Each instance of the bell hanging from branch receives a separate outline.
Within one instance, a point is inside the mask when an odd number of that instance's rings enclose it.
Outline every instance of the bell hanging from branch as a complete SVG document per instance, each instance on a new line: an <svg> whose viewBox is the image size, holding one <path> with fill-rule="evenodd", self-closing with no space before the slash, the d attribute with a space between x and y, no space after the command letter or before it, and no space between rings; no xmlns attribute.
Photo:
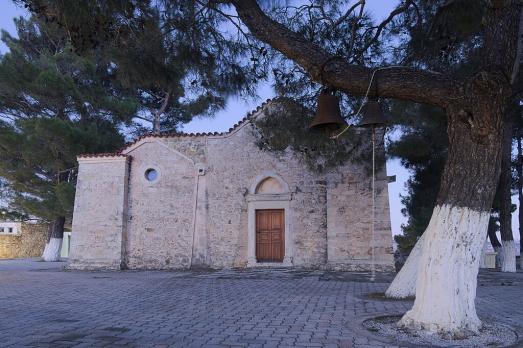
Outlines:
<svg viewBox="0 0 523 348"><path fill-rule="evenodd" d="M378 101L374 99L371 99L364 104L362 108L361 112L363 116L361 122L357 125L360 127L382 127L386 126L386 118L384 114Z"/></svg>
<svg viewBox="0 0 523 348"><path fill-rule="evenodd" d="M333 89L324 89L318 98L316 115L309 126L309 129L322 131L331 133L340 129L347 124L341 116L339 102L339 98L334 93Z"/></svg>

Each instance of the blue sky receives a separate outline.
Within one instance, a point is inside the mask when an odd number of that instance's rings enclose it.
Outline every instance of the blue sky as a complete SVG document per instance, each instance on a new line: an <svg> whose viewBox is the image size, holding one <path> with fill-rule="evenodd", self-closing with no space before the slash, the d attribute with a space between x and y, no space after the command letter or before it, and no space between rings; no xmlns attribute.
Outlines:
<svg viewBox="0 0 523 348"><path fill-rule="evenodd" d="M213 118L203 118L195 119L184 127L184 131L191 132L225 131L264 101L275 96L275 94L268 82L260 85L258 91L258 97L254 99L245 99L234 97L229 98L225 109L219 112ZM409 172L400 164L398 160L389 160L387 163L387 171L388 175L396 175L396 182L389 184L389 192L391 216L392 230L393 234L399 234L401 231L401 224L406 221L405 217L401 214L402 205L400 199L400 195L406 193L405 188L405 183L409 177ZM2 3L0 15L0 28L14 34L15 29L12 18L19 16L26 16L27 12L22 8L18 7L10 0L0 0ZM366 9L373 14L378 20L386 17L398 1L370 0L366 0ZM513 215L514 238L519 239L517 229L517 210ZM5 53L6 47L0 42L0 52Z"/></svg>

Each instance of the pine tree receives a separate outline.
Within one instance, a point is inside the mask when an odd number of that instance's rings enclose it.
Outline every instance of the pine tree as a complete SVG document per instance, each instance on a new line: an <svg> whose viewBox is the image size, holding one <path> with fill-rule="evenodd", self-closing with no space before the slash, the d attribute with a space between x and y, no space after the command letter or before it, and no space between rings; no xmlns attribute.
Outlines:
<svg viewBox="0 0 523 348"><path fill-rule="evenodd" d="M132 0L74 1L52 1L46 2L24 3L45 19L55 23L66 31L77 53L95 56L107 66L114 78L111 82L113 88L131 96L138 102L138 112L134 114L136 133L142 133L151 129L155 132L179 130L180 126L197 116L210 116L224 107L228 95L240 93L250 95L254 92L257 80L265 74L261 69L251 69L250 60L245 58L245 53L251 50L251 59L265 51L235 39L238 34L224 34L218 30L230 22L210 9L199 11L197 3L184 1L136 1ZM49 18L45 15L49 9L59 18ZM60 12L53 12L53 6L60 6Z"/></svg>
<svg viewBox="0 0 523 348"><path fill-rule="evenodd" d="M415 10L412 6L400 20L394 23L394 30L404 30L406 23L409 31L403 46L403 61L416 65L423 64L432 70L447 73L451 72L457 76L466 76L480 68L482 56L475 48L475 41L482 25L481 20L488 9L478 2L455 1L444 4L428 1L419 1ZM403 228L403 235L395 237L401 249L408 252L418 236L424 232L429 222L430 215L423 214L435 203L448 145L444 138L441 145L433 144L436 158L439 152L438 148L445 148L445 157L441 158L441 167L430 170L422 179L420 168L415 169L413 178L408 182L409 195L402 200L406 207L405 212L410 220ZM513 264L515 258L511 226L511 214L514 210L511 201L511 191L510 147L511 134L505 136L503 158L501 165L501 173L493 205L495 219L499 220L501 233L505 248L500 249L495 240L491 240L493 247L497 250L507 249L509 257L505 258L503 264ZM402 158L407 167L410 149L407 141L407 146L391 144L392 154ZM422 115L403 110L405 115L410 115L411 120L419 127L425 127L425 122L416 122ZM504 115L506 132L511 133L510 127L511 117L506 117L513 111L507 110ZM516 74L513 78L514 89L518 89L522 82L521 76ZM512 95L513 100L507 104L514 104L520 99L520 95ZM393 154L397 147L406 149L405 153ZM439 130L441 134L447 131L446 124L441 124ZM428 165L433 159L429 157L424 165ZM412 24L413 17L417 19L416 26ZM409 139L402 137L399 143ZM503 265L502 269L514 269ZM425 198L416 201L416 196ZM427 129L432 133L435 129Z"/></svg>
<svg viewBox="0 0 523 348"><path fill-rule="evenodd" d="M442 53L448 57L439 69L433 69L428 59L410 60L400 53L402 67L384 68L379 73L379 84L370 95L428 104L444 109L447 117L449 149L434 210L424 238L424 246L422 250L416 284L416 297L413 308L404 315L400 322L403 326L460 335L479 331L481 324L475 310L474 300L480 255L487 229L496 184L500 175L499 166L503 128L503 116L514 87L514 77L518 76L520 48L518 41L520 24L521 4L514 1L429 1L407 1L399 5L389 18L394 18L394 13L402 13L400 38L417 26L421 33L430 37L453 33L448 37L442 36L450 45L447 50L442 46L435 51L426 50L433 58ZM349 93L363 94L376 70L372 67L358 65L332 55L322 42L274 21L254 0L230 0L242 21L259 39L269 44L289 59L296 62L316 80ZM459 71L460 62L477 59L477 69L470 71ZM419 7L428 3L434 5L425 18L420 18ZM466 22L469 28L457 28L459 23ZM449 29L464 29L460 32L444 31ZM310 26L323 27L314 21Z"/></svg>
<svg viewBox="0 0 523 348"><path fill-rule="evenodd" d="M422 272L417 275L416 288L417 296L412 309L405 314L400 323L404 326L442 332L451 335L464 335L479 331L481 324L475 310L476 279L481 251L486 233L496 186L500 173L499 166L505 109L513 94L522 50L518 40L522 5L517 1L414 0L402 2L382 23L361 32L357 30L364 21L364 0L348 8L341 8L331 1L299 6L279 6L272 3L261 8L256 0L204 1L191 2L164 0L161 4L182 11L181 24L193 23L204 42L217 42L212 34L220 34L220 28L204 25L209 13L228 19L246 37L242 42L248 42L254 37L274 50L270 53L281 54L290 66L302 71L305 78L352 95L368 94L372 97L390 98L411 102L428 104L443 109L447 117L448 153L434 210L424 240L431 248L423 248L420 260ZM79 3L56 0L26 0L32 10L47 18L55 19L64 25L74 22L74 32L80 45L88 36L96 17L87 11L84 21L69 21L75 17L64 3ZM338 23L352 23L351 42L356 43L356 36L371 36L371 44L352 49L344 51L328 45L324 39ZM369 61L361 60L358 51L372 51L372 42L386 39L395 55L395 66L391 68L389 60ZM126 4L134 11L136 1L81 1L102 10L101 4ZM129 27L126 20L110 22L106 27L116 32ZM416 51L412 50L411 39L416 35L427 38ZM476 62L473 69L460 69L463 61ZM213 51L217 60L226 57L228 52ZM297 22L309 23L301 30L293 26ZM376 83L370 91L371 79L377 75ZM393 30L385 30L393 22ZM257 63L262 54L252 60ZM339 11L329 12L334 6ZM291 19L284 22L281 17Z"/></svg>
<svg viewBox="0 0 523 348"><path fill-rule="evenodd" d="M438 109L418 104L395 103L391 107L391 122L399 126L401 133L399 139L391 142L388 148L388 155L394 158L399 158L402 165L412 173L411 177L407 182L407 195L401 197L405 208L401 211L408 219L406 224L402 225L402 235L394 236L401 252L408 254L426 229L430 220L436 201L444 164L447 157L448 145L446 133L446 120L443 113Z"/></svg>
<svg viewBox="0 0 523 348"><path fill-rule="evenodd" d="M0 176L4 181L10 193L9 202L10 211L39 218L50 222L49 237L43 259L53 261L58 259L65 222L71 219L74 198L76 157L79 153L112 151L123 144L123 139L117 129L117 125L129 119L136 107L133 101L115 93L106 82L109 78L104 67L96 64L88 57L78 56L72 49L64 32L55 25L42 22L34 18L15 20L19 40L6 33L2 32L2 40L11 50L0 58Z"/></svg>

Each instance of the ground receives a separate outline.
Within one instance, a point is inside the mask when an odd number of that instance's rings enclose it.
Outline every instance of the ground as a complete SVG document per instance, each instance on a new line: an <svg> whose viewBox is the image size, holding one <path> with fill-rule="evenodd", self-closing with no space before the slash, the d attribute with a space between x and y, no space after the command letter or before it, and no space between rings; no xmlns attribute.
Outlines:
<svg viewBox="0 0 523 348"><path fill-rule="evenodd" d="M384 292L393 274L380 274L375 283L370 282L367 274L300 270L278 270L194 271L177 272L157 271L93 272L61 271L62 263L46 263L33 260L0 260L0 346L5 347L201 347L242 347L397 347L396 343L377 340L372 332L365 331L359 324L366 318L384 314L401 314L412 306L412 301L391 301L382 299L377 293ZM477 304L479 315L485 321L496 321L510 325L523 337L523 273L511 275L487 271L480 274Z"/></svg>

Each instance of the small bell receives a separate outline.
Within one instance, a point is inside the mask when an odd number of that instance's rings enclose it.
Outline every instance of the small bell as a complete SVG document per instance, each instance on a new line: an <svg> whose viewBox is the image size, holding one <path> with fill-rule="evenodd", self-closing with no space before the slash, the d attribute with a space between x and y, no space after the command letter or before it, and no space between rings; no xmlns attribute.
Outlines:
<svg viewBox="0 0 523 348"><path fill-rule="evenodd" d="M315 116L308 129L330 132L333 132L345 126L347 124L341 116L339 104L339 98L335 95L334 95L332 90L324 89L318 98L317 103L317 111Z"/></svg>
<svg viewBox="0 0 523 348"><path fill-rule="evenodd" d="M357 125L360 127L384 127L386 124L386 118L383 113L380 105L377 100L368 100L364 105L361 112L363 116L361 122Z"/></svg>

